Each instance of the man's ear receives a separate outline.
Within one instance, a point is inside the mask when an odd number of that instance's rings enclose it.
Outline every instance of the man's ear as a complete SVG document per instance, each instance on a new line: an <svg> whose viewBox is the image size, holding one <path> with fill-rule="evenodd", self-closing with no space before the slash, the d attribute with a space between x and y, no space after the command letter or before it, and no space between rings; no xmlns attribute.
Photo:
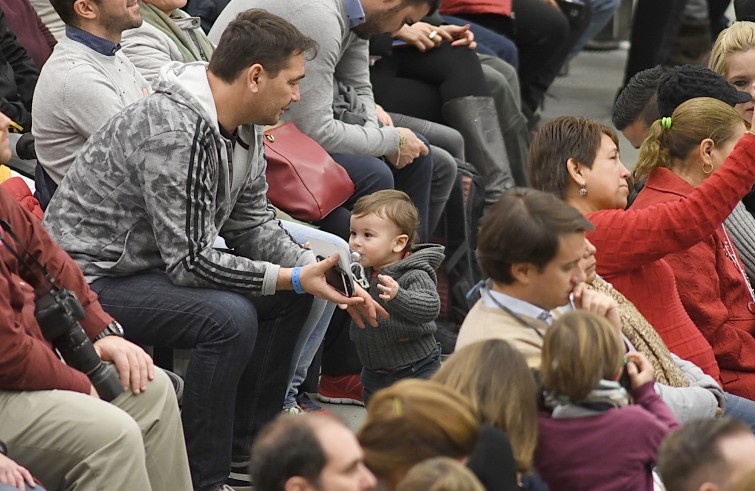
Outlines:
<svg viewBox="0 0 755 491"><path fill-rule="evenodd" d="M258 93L260 90L260 82L263 76L264 72L264 68L259 64L253 64L247 68L246 73L246 83L250 90L254 93Z"/></svg>
<svg viewBox="0 0 755 491"><path fill-rule="evenodd" d="M515 281L524 284L529 284L530 280L530 276L533 270L534 265L527 263L514 263L511 267L511 274Z"/></svg>
<svg viewBox="0 0 755 491"><path fill-rule="evenodd" d="M569 158L566 163L567 172L571 180L579 186L581 186L585 181L584 177L582 173L583 166L577 161L573 158Z"/></svg>
<svg viewBox="0 0 755 491"><path fill-rule="evenodd" d="M401 234L394 239L394 244L393 249L392 247L393 252L400 252L405 249L408 242L409 238L407 234Z"/></svg>
<svg viewBox="0 0 755 491"><path fill-rule="evenodd" d="M303 477L299 476L292 476L285 482L284 487L284 491L316 491L316 487L310 484L308 480Z"/></svg>
<svg viewBox="0 0 755 491"><path fill-rule="evenodd" d="M97 18L98 11L95 3L90 0L76 0L73 5L74 14L78 17L87 20L93 20Z"/></svg>

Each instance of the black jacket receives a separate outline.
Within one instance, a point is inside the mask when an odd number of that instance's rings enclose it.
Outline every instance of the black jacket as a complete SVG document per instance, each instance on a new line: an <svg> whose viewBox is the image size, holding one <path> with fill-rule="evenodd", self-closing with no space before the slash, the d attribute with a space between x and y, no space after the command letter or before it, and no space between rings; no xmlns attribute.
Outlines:
<svg viewBox="0 0 755 491"><path fill-rule="evenodd" d="M5 114L23 127L25 132L31 131L31 116L32 98L39 74L37 68L7 24L4 14L0 8L0 111Z"/></svg>

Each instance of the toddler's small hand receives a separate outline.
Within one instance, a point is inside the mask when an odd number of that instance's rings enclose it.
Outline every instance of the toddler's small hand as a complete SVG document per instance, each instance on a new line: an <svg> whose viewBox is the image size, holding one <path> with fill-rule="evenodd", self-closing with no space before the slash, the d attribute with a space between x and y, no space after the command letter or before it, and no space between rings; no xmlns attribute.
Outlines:
<svg viewBox="0 0 755 491"><path fill-rule="evenodd" d="M380 274L378 276L379 282L377 286L382 293L378 296L385 301L389 301L393 299L398 292L399 286L397 282L394 279L387 275Z"/></svg>

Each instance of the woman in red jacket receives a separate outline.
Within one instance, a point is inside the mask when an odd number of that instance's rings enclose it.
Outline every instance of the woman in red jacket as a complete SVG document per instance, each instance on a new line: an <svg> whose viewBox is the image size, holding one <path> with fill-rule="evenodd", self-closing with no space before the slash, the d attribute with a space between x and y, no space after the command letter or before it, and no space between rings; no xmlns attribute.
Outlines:
<svg viewBox="0 0 755 491"><path fill-rule="evenodd" d="M693 362L715 379L719 379L719 367L710 344L697 328L685 309L678 292L673 269L664 256L687 249L714 233L755 180L755 135L744 135L719 169L688 195L686 200L667 201L647 208L626 210L629 172L619 158L616 136L613 130L597 122L577 117L563 117L546 124L533 141L529 156L530 176L533 187L555 193L587 216L596 227L587 237L597 248L598 272L633 303L656 329L671 351L681 358ZM722 378L727 391L749 398L755 394L755 372L733 370L725 364ZM692 102L711 109L725 103L710 100ZM733 382L734 373L740 378Z"/></svg>
<svg viewBox="0 0 755 491"><path fill-rule="evenodd" d="M755 298L744 268L726 229L722 224L701 241L687 249L669 254L665 259L673 269L682 303L695 324L712 346L721 370L721 379L730 391L751 399L755 399L755 383L748 383L748 377L755 378ZM642 148L635 169L635 177L648 179L647 183L632 207L647 208L659 203L684 200L719 168L745 131L745 125L738 113L728 105L705 99L695 99L679 106L671 117L654 123Z"/></svg>

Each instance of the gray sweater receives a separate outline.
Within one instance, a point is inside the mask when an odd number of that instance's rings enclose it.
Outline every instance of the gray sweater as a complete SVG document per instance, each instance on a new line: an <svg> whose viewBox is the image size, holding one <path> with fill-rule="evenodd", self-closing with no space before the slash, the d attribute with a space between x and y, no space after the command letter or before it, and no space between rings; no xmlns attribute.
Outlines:
<svg viewBox="0 0 755 491"><path fill-rule="evenodd" d="M114 117L89 139L53 198L45 214L44 223L51 235L75 260L90 282L101 276L121 276L156 270L166 272L175 285L224 289L252 295L274 294L280 266L289 267L314 261L313 254L296 244L282 228L268 202L261 128L254 126L239 126L237 144L221 135L204 61L189 64L171 63L162 70L153 95L130 106ZM219 235L236 254L231 254L214 249L212 244Z"/></svg>
<svg viewBox="0 0 755 491"><path fill-rule="evenodd" d="M301 101L290 106L283 118L296 124L298 128L315 140L328 152L372 156L395 155L398 149L399 135L395 127L378 127L375 105L369 74L368 43L352 33L342 0L231 0L216 21L208 36L212 42L217 43L224 29L239 13L250 8L262 8L289 21L305 34L318 42L319 48L317 57L305 63L306 76L300 83ZM367 111L367 122L363 125L351 124L335 119L333 111L334 86L337 80L352 88L358 96Z"/></svg>
<svg viewBox="0 0 755 491"><path fill-rule="evenodd" d="M730 215L726 219L724 223L729 234L751 282L755 280L755 219L742 202L739 202Z"/></svg>
<svg viewBox="0 0 755 491"><path fill-rule="evenodd" d="M40 163L56 183L60 183L88 137L102 126L107 120L129 104L145 97L150 91L149 84L120 50L113 57L101 54L79 42L64 37L55 47L53 53L42 69L34 94L32 110L33 132L35 139L35 149Z"/></svg>
<svg viewBox="0 0 755 491"><path fill-rule="evenodd" d="M355 343L361 361L364 367L372 369L394 368L414 362L426 357L437 344L433 335L436 330L435 320L440 312L440 299L437 289L437 277L435 271L440 265L444 257L444 247L437 245L425 244L417 246L409 256L383 269L379 273L393 278L399 285L398 293L393 299L387 302L379 298L380 290L376 287L379 282L376 274L371 278L369 291L372 297L386 309L390 315L390 319L379 319L378 328L367 327L362 329L352 322L350 336ZM373 271L367 267L366 274L370 277Z"/></svg>

